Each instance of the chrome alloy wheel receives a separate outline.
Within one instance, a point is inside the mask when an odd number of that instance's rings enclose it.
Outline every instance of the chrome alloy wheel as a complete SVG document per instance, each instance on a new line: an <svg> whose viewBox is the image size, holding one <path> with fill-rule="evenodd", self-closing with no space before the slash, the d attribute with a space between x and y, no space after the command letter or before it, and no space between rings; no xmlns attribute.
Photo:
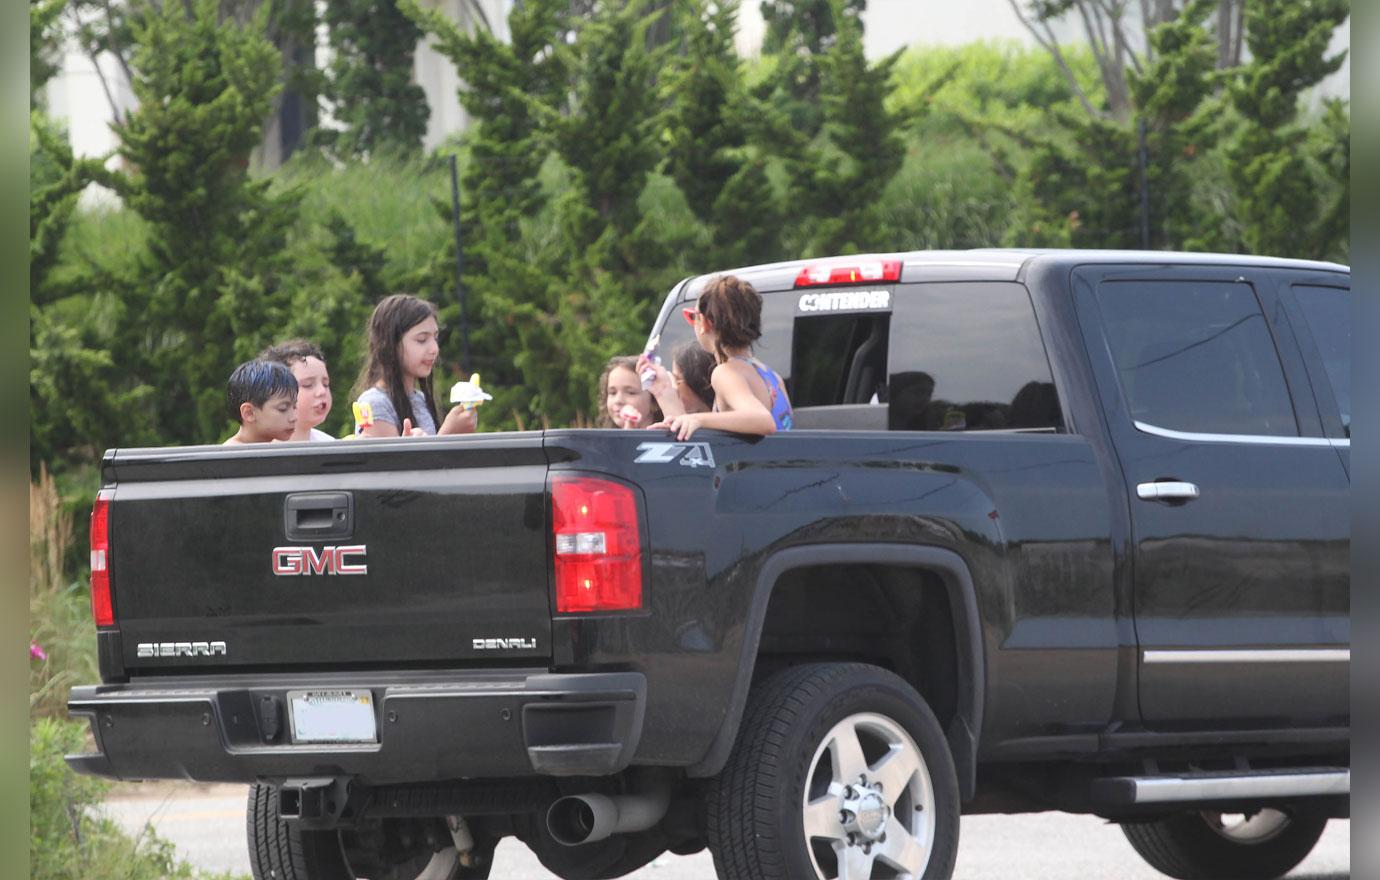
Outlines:
<svg viewBox="0 0 1380 880"><path fill-rule="evenodd" d="M1237 814L1205 811L1200 814L1211 830L1234 843L1247 844L1259 844L1275 838L1285 831L1290 823L1289 815L1280 811L1266 808L1250 814Z"/></svg>
<svg viewBox="0 0 1380 880"><path fill-rule="evenodd" d="M928 864L934 839L936 816L933 785L925 762L912 736L893 720L881 714L859 713L844 718L826 734L811 760L802 806L805 839L818 880L871 880L875 866L882 876L898 880L919 880Z"/></svg>

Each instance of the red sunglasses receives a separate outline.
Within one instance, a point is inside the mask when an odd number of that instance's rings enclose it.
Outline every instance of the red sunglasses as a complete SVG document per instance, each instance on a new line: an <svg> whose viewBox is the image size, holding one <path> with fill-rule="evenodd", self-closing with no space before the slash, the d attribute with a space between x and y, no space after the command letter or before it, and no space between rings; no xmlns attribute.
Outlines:
<svg viewBox="0 0 1380 880"><path fill-rule="evenodd" d="M688 324L693 328L695 324L696 319L700 314L696 308L690 307L684 307L682 311L683 316Z"/></svg>

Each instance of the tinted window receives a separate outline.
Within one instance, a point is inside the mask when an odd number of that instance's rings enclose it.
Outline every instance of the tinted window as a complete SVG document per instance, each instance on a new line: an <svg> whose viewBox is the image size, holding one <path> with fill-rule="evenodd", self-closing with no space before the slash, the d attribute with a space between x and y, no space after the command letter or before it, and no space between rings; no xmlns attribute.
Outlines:
<svg viewBox="0 0 1380 880"><path fill-rule="evenodd" d="M975 430L1051 428L1061 427L1060 409L1049 366L1027 290L1016 282L910 284L897 289L892 327L889 423L892 430Z"/></svg>
<svg viewBox="0 0 1380 880"><path fill-rule="evenodd" d="M1338 406L1345 434L1350 437L1351 409L1351 396L1350 389L1351 365L1350 301L1349 291L1339 288L1296 286L1294 291L1322 360Z"/></svg>
<svg viewBox="0 0 1380 880"><path fill-rule="evenodd" d="M698 345L691 327L683 318L682 308L693 305L693 303L677 303L660 330L656 349L656 353L661 359L663 365L670 370L675 352L683 345Z"/></svg>
<svg viewBox="0 0 1380 880"><path fill-rule="evenodd" d="M794 326L792 384L789 393L794 408L864 403L885 400L886 380L886 361L889 314L840 314L836 315L797 317Z"/></svg>
<svg viewBox="0 0 1380 880"><path fill-rule="evenodd" d="M1101 283L1097 292L1108 344L1115 361L1121 386L1135 420L1163 428L1196 433L1297 436L1298 429L1274 342L1252 287L1244 283L1181 281L1121 281Z"/></svg>

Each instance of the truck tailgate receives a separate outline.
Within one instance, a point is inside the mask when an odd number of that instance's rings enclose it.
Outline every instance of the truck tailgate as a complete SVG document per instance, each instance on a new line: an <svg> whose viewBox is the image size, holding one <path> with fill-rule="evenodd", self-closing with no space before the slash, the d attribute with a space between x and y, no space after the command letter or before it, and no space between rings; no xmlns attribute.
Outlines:
<svg viewBox="0 0 1380 880"><path fill-rule="evenodd" d="M110 568L120 652L126 670L137 673L252 666L338 668L487 661L530 662L550 656L550 612L545 487L547 464L539 432L504 436L268 445L254 448L114 451L104 461L104 481L115 488L110 506Z"/></svg>

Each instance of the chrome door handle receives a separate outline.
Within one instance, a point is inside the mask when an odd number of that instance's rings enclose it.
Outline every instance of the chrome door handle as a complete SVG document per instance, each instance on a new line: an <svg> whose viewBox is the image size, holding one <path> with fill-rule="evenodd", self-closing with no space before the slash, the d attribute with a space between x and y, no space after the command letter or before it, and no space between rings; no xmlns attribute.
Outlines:
<svg viewBox="0 0 1380 880"><path fill-rule="evenodd" d="M1192 482L1170 481L1156 481L1137 484L1137 494L1140 499L1147 500L1172 500L1185 501L1198 498L1200 494L1198 486Z"/></svg>

